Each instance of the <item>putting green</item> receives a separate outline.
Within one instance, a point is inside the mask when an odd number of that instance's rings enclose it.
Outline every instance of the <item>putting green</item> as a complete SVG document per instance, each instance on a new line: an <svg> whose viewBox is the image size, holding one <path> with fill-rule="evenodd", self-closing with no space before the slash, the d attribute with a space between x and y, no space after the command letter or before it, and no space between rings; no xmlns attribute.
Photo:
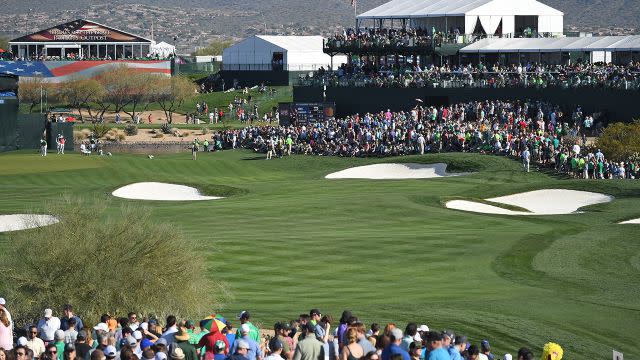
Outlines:
<svg viewBox="0 0 640 360"><path fill-rule="evenodd" d="M449 328L466 335L475 343L489 338L496 354L515 353L520 346L530 346L538 357L543 343L554 340L563 346L566 359L610 357L613 348L632 358L640 357L637 339L640 334L640 227L618 225L619 221L640 217L640 182L565 180L540 171L524 175L518 162L499 157L470 154L450 154L381 159L353 159L318 157L295 157L265 161L262 156L244 151L200 154L195 162L189 153L158 156L152 161L143 156L117 154L110 158L84 157L70 153L61 160L27 153L0 153L0 169L9 168L11 172L0 171L0 207L3 213L41 213L44 200L54 200L64 193L109 199L113 208L132 201L112 197L110 192L126 184L149 181L202 186L232 193L205 193L227 197L223 201L183 202L142 202L158 221L171 223L202 244L213 244L216 252L206 254L211 270L206 276L224 281L231 294L223 309L216 309L229 318L241 310L251 310L255 322L270 327L276 320L288 320L315 307L338 318L343 309L350 309L368 324L394 322L403 327L411 319L435 329ZM442 204L452 198L485 199L545 188L584 190L615 196L615 200L583 209L584 213L534 217L515 217L469 213L447 209ZM450 172L475 172L467 176L442 178L385 181L349 180L331 181L324 176L343 169L380 162L447 163Z"/></svg>

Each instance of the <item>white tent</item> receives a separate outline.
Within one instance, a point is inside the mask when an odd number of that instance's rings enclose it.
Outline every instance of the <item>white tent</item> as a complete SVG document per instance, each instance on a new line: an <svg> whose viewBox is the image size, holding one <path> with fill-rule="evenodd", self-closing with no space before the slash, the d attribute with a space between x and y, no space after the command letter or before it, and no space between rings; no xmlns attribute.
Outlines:
<svg viewBox="0 0 640 360"><path fill-rule="evenodd" d="M535 0L393 0L357 16L358 21L370 19L376 20L391 19L398 19L409 20L409 24L413 27L431 28L435 27L439 30L447 30L452 27L457 27L465 34L472 34L479 25L487 35L511 35L525 27L531 27L541 33L562 34L564 13Z"/></svg>
<svg viewBox="0 0 640 360"><path fill-rule="evenodd" d="M260 70L267 71L274 70L307 71L315 70L321 67L328 68L331 64L331 57L323 52L323 36L281 36L255 35L237 43L224 50L222 59L224 70ZM346 62L346 56L334 56L333 63L334 68Z"/></svg>
<svg viewBox="0 0 640 360"><path fill-rule="evenodd" d="M162 58L165 58L175 53L175 47L163 41L163 42L158 43L152 42L151 46L150 47L150 53L149 55L153 57L158 56Z"/></svg>
<svg viewBox="0 0 640 360"><path fill-rule="evenodd" d="M460 53L513 53L536 52L592 52L596 51L613 52L617 52L640 51L640 35L633 36L618 36L584 37L546 38L530 39L484 39L460 49Z"/></svg>

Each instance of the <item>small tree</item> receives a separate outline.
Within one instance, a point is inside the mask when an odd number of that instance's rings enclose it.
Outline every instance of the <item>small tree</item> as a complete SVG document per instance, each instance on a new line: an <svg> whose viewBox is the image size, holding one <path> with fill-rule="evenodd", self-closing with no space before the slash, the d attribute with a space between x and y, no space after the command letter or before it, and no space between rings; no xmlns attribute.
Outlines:
<svg viewBox="0 0 640 360"><path fill-rule="evenodd" d="M196 97L195 89L195 85L187 78L179 76L169 78L167 77L157 78L152 87L151 94L151 99L158 104L163 110L165 114L167 122L171 125L173 112L181 106L187 101L191 100Z"/></svg>
<svg viewBox="0 0 640 360"><path fill-rule="evenodd" d="M57 224L26 231L13 232L9 237L11 246L5 246L0 257L0 293L11 300L14 319L19 325L36 321L44 308L61 309L63 304L72 303L79 314L89 321L96 322L103 313L125 314L132 310L159 316L173 314L179 317L207 315L220 304L218 300L225 296L225 289L206 276L203 256L171 225L152 221L149 211L136 206L124 206L115 212L108 210L103 201L88 204L73 200L64 199L47 207L61 221Z"/></svg>
<svg viewBox="0 0 640 360"><path fill-rule="evenodd" d="M596 144L607 157L608 158L617 161L625 161L635 154L640 153L640 121L637 120L632 123L615 123L606 127L602 135L596 140Z"/></svg>
<svg viewBox="0 0 640 360"><path fill-rule="evenodd" d="M104 93L104 89L101 83L94 79L73 79L68 81L58 84L58 92L60 99L74 109L78 111L81 121L84 122L82 111L86 107L90 116L92 119L91 103L96 101L102 97Z"/></svg>
<svg viewBox="0 0 640 360"><path fill-rule="evenodd" d="M221 40L217 41L212 41L210 44L203 48L199 49L192 53L193 56L208 56L206 55L212 56L221 55L224 49L232 45L234 42L227 40Z"/></svg>
<svg viewBox="0 0 640 360"><path fill-rule="evenodd" d="M43 94L51 89L50 84L46 82L43 78L39 77L34 77L30 78L25 78L21 79L19 84L18 95L20 103L29 105L29 112L32 113L36 105L40 104L43 98Z"/></svg>

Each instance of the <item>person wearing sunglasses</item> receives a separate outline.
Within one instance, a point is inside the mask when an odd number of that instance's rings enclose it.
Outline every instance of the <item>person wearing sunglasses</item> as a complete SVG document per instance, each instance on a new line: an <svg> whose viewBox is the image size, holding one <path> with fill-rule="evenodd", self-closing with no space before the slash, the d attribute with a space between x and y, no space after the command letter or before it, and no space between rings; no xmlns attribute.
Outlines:
<svg viewBox="0 0 640 360"><path fill-rule="evenodd" d="M43 340L38 337L38 332L37 327L33 325L29 327L27 335L28 339L26 345L26 347L33 351L35 358L39 358L45 351L45 346Z"/></svg>
<svg viewBox="0 0 640 360"><path fill-rule="evenodd" d="M58 355L58 350L57 346L53 343L51 343L46 346L46 350L44 354L46 359L55 360L62 360L62 355L61 353L59 358Z"/></svg>

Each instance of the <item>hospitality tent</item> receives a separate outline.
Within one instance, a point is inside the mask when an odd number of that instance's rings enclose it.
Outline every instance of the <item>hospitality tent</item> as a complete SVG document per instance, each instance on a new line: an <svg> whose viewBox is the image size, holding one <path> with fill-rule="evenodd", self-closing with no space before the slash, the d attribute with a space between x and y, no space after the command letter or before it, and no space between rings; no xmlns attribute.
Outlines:
<svg viewBox="0 0 640 360"><path fill-rule="evenodd" d="M163 41L159 43L152 42L150 49L150 56L153 57L157 56L162 58L166 58L170 56L171 55L175 54L176 49L176 47Z"/></svg>
<svg viewBox="0 0 640 360"><path fill-rule="evenodd" d="M439 31L447 31L453 28L459 29L461 34L472 34L482 32L488 35L509 36L522 31L526 28L530 28L540 33L563 34L563 12L535 0L393 0L357 16L358 23L364 20L377 20L381 23L387 19L393 20L398 19L412 27L431 29L435 28Z"/></svg>
<svg viewBox="0 0 640 360"><path fill-rule="evenodd" d="M524 38L511 39L484 39L469 45L459 50L461 54L501 54L523 53L556 54L559 56L563 53L588 53L591 62L603 61L608 62L614 61L617 57L618 62L624 62L624 58L631 60L637 58L640 51L640 35L634 35L631 36L574 37L552 38L522 39Z"/></svg>
<svg viewBox="0 0 640 360"><path fill-rule="evenodd" d="M223 50L223 70L248 70L277 71L281 70L296 71L307 71L316 70L321 67L328 68L332 62L331 57L323 52L323 36L284 36L254 35L235 44ZM333 62L334 67L346 62L346 56L334 56Z"/></svg>

